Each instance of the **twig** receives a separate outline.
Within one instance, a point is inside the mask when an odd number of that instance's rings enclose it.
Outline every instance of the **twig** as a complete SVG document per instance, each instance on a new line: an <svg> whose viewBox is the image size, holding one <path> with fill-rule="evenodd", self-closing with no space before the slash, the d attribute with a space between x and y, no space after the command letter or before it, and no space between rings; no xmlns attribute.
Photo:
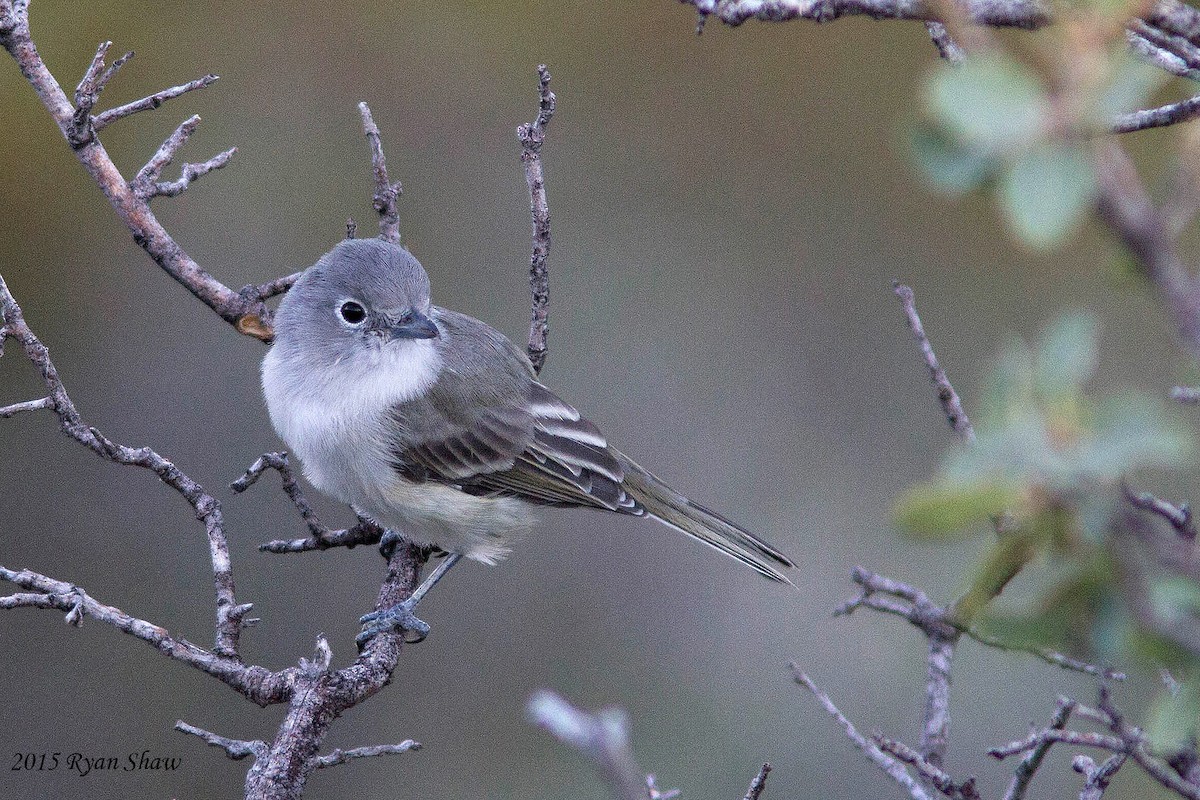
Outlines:
<svg viewBox="0 0 1200 800"><path fill-rule="evenodd" d="M219 76L211 73L186 83L165 89L140 99L106 111L92 117L92 127L94 131L98 132L119 120L140 112L157 109L166 101L180 96L186 93L208 87L218 80Z"/></svg>
<svg viewBox="0 0 1200 800"><path fill-rule="evenodd" d="M973 640L988 647L1009 652L1018 652L1031 655L1053 666L1107 680L1124 681L1127 677L1125 673L1085 662L1050 649L1018 644L1009 643L982 633L974 628L967 628L963 632Z"/></svg>
<svg viewBox="0 0 1200 800"><path fill-rule="evenodd" d="M1195 282L1180 258L1176 244L1161 213L1154 205L1129 157L1114 140L1100 140L1094 143L1096 151L1094 162L1100 188L1099 203L1100 216L1120 238L1145 276L1157 287L1186 347L1195 355L1200 356L1200 303Z"/></svg>
<svg viewBox="0 0 1200 800"><path fill-rule="evenodd" d="M1026 754L1018 766L1002 800L1022 800L1030 782L1040 767L1054 741L1043 740ZM1056 712L1051 721L1049 730L1063 730L1077 704L1069 698L1060 698Z"/></svg>
<svg viewBox="0 0 1200 800"><path fill-rule="evenodd" d="M267 469L273 469L279 472L283 491L298 511L314 537L321 538L331 531L322 523L304 495L290 466L287 453L283 452L269 452L262 455L250 466L242 476L230 484L230 489L236 493L242 493L255 484Z"/></svg>
<svg viewBox="0 0 1200 800"><path fill-rule="evenodd" d="M549 88L551 77L546 65L539 65L539 112L534 122L517 127L517 136L522 146L521 159L530 193L531 231L532 241L530 268L530 284L532 309L527 351L536 373L540 373L547 355L548 313L548 270L546 262L551 245L550 215L546 197L541 151L547 129L556 110L556 96Z"/></svg>
<svg viewBox="0 0 1200 800"><path fill-rule="evenodd" d="M4 597L0 608L38 608L64 611L71 615L68 621L76 627L84 616L97 620L149 644L170 658L195 668L218 679L255 703L263 706L286 701L290 694L291 670L272 672L261 667L247 665L238 658L206 650L184 639L172 636L165 628L145 620L130 616L120 609L96 601L80 587L28 570L16 571L0 566L0 578L28 591Z"/></svg>
<svg viewBox="0 0 1200 800"><path fill-rule="evenodd" d="M208 745L222 749L231 760L241 760L247 757L258 757L266 753L266 743L260 740L238 740L225 737L194 726L180 720L175 723L175 730L198 737Z"/></svg>
<svg viewBox="0 0 1200 800"><path fill-rule="evenodd" d="M344 547L351 549L359 545L370 545L379 543L384 530L368 520L361 520L358 524L350 528L337 530L328 530L322 534L298 539L289 539L272 540L258 545L259 551L279 554L311 552L319 552L337 547Z"/></svg>
<svg viewBox="0 0 1200 800"><path fill-rule="evenodd" d="M955 800L979 800L974 778L969 778L961 784L954 781L949 774L929 762L916 751L902 742L890 739L875 731L870 738L884 752L894 756L902 762L916 769L923 779L944 795Z"/></svg>
<svg viewBox="0 0 1200 800"><path fill-rule="evenodd" d="M1141 110L1118 115L1109 128L1112 133L1121 134L1167 126L1185 122L1200 116L1200 96L1151 109Z"/></svg>
<svg viewBox="0 0 1200 800"><path fill-rule="evenodd" d="M222 283L196 263L162 226L149 207L149 198L155 195L157 186L126 180L94 133L99 119L101 128L118 118L134 112L124 107L96 116L90 114L101 89L128 57L121 58L105 71L103 61L109 43L101 45L80 84L77 104L73 104L42 60L30 34L27 0L0 0L0 44L11 56L83 166L105 195L136 241L161 268L240 332L268 342L272 336L272 312L259 298L243 296ZM206 78L186 90L210 85L213 81ZM176 87L157 94L176 97ZM155 107L152 95L146 107Z"/></svg>
<svg viewBox="0 0 1200 800"><path fill-rule="evenodd" d="M595 763L615 797L621 800L645 800L648 794L643 782L644 773L637 765L629 746L627 716L618 709L602 709L594 714L577 708L553 692L542 691L535 694L527 704L527 711L532 722L564 743L578 750Z"/></svg>
<svg viewBox="0 0 1200 800"><path fill-rule="evenodd" d="M355 759L397 754L420 750L422 745L411 738L398 744L369 746L353 748L348 750L336 749L329 754L318 758L315 766L320 769L339 765Z"/></svg>
<svg viewBox="0 0 1200 800"><path fill-rule="evenodd" d="M921 350L932 381L937 391L939 401L951 427L959 438L968 443L975 441L974 429L963 408L961 401L940 364L926 335L919 316L915 308L915 298L911 288L896 281L893 284L893 290L901 303L910 328Z"/></svg>
<svg viewBox="0 0 1200 800"><path fill-rule="evenodd" d="M1100 800L1114 775L1126 761L1128 755L1124 753L1118 753L1105 760L1101 765L1097 766L1091 758L1082 754L1076 755L1072 762L1072 768L1077 772L1085 776L1085 785L1080 794L1080 800Z"/></svg>
<svg viewBox="0 0 1200 800"><path fill-rule="evenodd" d="M400 181L393 183L389 181L379 128L375 124L369 107L366 102L359 102L358 107L362 120L363 130L371 149L375 188L373 199L373 207L379 216L380 238L386 241L399 244L401 240L399 229L399 218L396 203L403 190Z"/></svg>
<svg viewBox="0 0 1200 800"><path fill-rule="evenodd" d="M1200 404L1200 387L1187 387L1177 386L1172 389L1171 394L1171 398L1182 404L1189 405L1193 405Z"/></svg>
<svg viewBox="0 0 1200 800"><path fill-rule="evenodd" d="M53 399L49 397L45 397L36 400L26 401L0 407L0 419L10 418L16 414L21 412L45 409L54 409L54 404Z"/></svg>
<svg viewBox="0 0 1200 800"><path fill-rule="evenodd" d="M37 367L49 392L45 407L54 409L63 432L106 460L151 471L186 500L205 527L209 543L217 605L215 653L224 656L236 656L243 616L251 609L250 605L238 605L235 599L232 571L220 504L197 483L169 461L148 447L132 448L115 443L95 428L83 422L52 362L47 349L26 323L20 307L0 275L0 314L3 318L7 335L20 343L27 357Z"/></svg>
<svg viewBox="0 0 1200 800"><path fill-rule="evenodd" d="M743 800L759 800L766 786L767 777L772 769L770 763L764 763L748 788Z"/></svg>
<svg viewBox="0 0 1200 800"><path fill-rule="evenodd" d="M967 56L965 51L951 36L945 24L939 21L926 21L924 24L932 42L938 51L941 58L953 65L958 65L964 62Z"/></svg>
<svg viewBox="0 0 1200 800"><path fill-rule="evenodd" d="M1121 485L1123 496L1128 503L1136 508L1152 513L1166 520L1182 538L1188 541L1194 541L1197 536L1197 531L1190 507L1186 504L1176 506L1149 493L1135 493L1126 481L1122 481Z"/></svg>
<svg viewBox="0 0 1200 800"><path fill-rule="evenodd" d="M791 667L796 682L806 687L831 716L839 723L848 739L880 769L909 793L913 800L931 800L929 795L899 761L886 753L859 733L848 719L844 716L833 702L795 663Z"/></svg>

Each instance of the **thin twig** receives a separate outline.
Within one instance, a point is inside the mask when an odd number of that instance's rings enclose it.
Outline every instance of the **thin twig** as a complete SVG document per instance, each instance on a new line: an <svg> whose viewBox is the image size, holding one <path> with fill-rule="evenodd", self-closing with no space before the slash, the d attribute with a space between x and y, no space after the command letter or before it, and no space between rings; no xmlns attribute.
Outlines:
<svg viewBox="0 0 1200 800"><path fill-rule="evenodd" d="M1118 753L1108 758L1099 766L1088 756L1080 754L1073 759L1072 766L1075 771L1085 776L1085 784L1080 794L1080 800L1100 800L1114 775L1126 761L1128 754L1124 753Z"/></svg>
<svg viewBox="0 0 1200 800"><path fill-rule="evenodd" d="M1200 95L1181 101L1154 108L1121 114L1116 117L1110 127L1112 133L1121 134L1182 123L1200 116Z"/></svg>
<svg viewBox="0 0 1200 800"><path fill-rule="evenodd" d="M958 65L964 62L967 56L965 50L953 39L944 23L939 21L925 21L925 26L930 38L941 58L953 65Z"/></svg>
<svg viewBox="0 0 1200 800"><path fill-rule="evenodd" d="M172 463L148 447L130 448L112 441L95 428L84 423L50 358L48 350L28 326L20 307L0 275L0 312L8 335L20 343L27 357L38 369L48 392L48 407L54 410L65 433L106 460L120 464L139 467L150 471L184 498L204 525L209 543L217 605L215 653L225 656L236 656L243 617L250 609L249 605L238 605L235 599L234 582L220 504L197 483Z"/></svg>
<svg viewBox="0 0 1200 800"><path fill-rule="evenodd" d="M398 744L366 746L346 750L336 749L329 754L317 758L316 765L318 769L336 766L355 759L374 757L405 753L420 750L422 745L411 738Z"/></svg>
<svg viewBox="0 0 1200 800"><path fill-rule="evenodd" d="M274 469L280 474L282 489L297 510L314 537L321 538L331 532L320 520L300 488L289 462L287 452L269 452L262 455L250 466L242 476L230 484L230 489L236 493L242 493L255 484L267 469Z"/></svg>
<svg viewBox="0 0 1200 800"><path fill-rule="evenodd" d="M909 793L913 800L931 800L929 795L900 762L861 735L827 695L795 664L790 664L796 682L806 687L831 716L839 723L848 739L880 769Z"/></svg>
<svg viewBox="0 0 1200 800"><path fill-rule="evenodd" d="M54 409L54 403L52 397L45 397L36 400L26 401L0 407L0 419L10 418L16 414L21 412L45 409Z"/></svg>
<svg viewBox="0 0 1200 800"><path fill-rule="evenodd" d="M885 737L878 732L874 732L871 737L872 741L883 751L914 768L923 779L944 795L955 800L979 800L979 795L975 787L975 778L969 778L961 784L954 781L950 775L928 761L918 752L902 742Z"/></svg>
<svg viewBox="0 0 1200 800"><path fill-rule="evenodd" d="M765 789L767 777L773 767L768 763L764 763L750 784L743 800L759 800Z"/></svg>
<svg viewBox="0 0 1200 800"><path fill-rule="evenodd" d="M1121 485L1123 496L1128 503L1138 509L1152 513L1166 520L1182 538L1188 541L1194 541L1197 536L1197 531L1190 507L1186 504L1176 506L1149 493L1135 493L1126 481L1122 481Z"/></svg>
<svg viewBox="0 0 1200 800"><path fill-rule="evenodd" d="M1043 740L1026 754L1018 766L1002 800L1023 800L1027 788L1054 742L1049 740ZM1060 698L1057 709L1049 725L1049 730L1063 730L1076 706L1076 702L1068 698Z"/></svg>
<svg viewBox="0 0 1200 800"><path fill-rule="evenodd" d="M540 372L547 356L548 315L548 273L547 260L551 244L550 214L546 197L541 151L547 129L556 110L556 97L549 87L551 77L546 65L539 65L539 111L534 122L517 127L517 136L522 146L521 157L530 194L531 230L532 242L530 268L531 316L527 352L536 373Z"/></svg>
<svg viewBox="0 0 1200 800"><path fill-rule="evenodd" d="M1185 405L1193 405L1200 404L1200 387L1189 387L1176 386L1172 390L1170 395L1172 399Z"/></svg>
<svg viewBox="0 0 1200 800"><path fill-rule="evenodd" d="M374 121L369 107L366 102L359 102L358 107L362 120L363 130L371 149L375 188L373 198L373 206L379 216L380 238L386 241L399 244L401 240L397 207L397 200L403 191L401 182L397 181L393 183L389 181L379 128Z"/></svg>
<svg viewBox="0 0 1200 800"><path fill-rule="evenodd" d="M98 132L119 120L140 112L157 109L165 102L189 92L206 88L218 80L219 76L210 73L192 81L165 89L134 101L100 113L92 117L92 126L94 131Z"/></svg>
<svg viewBox="0 0 1200 800"><path fill-rule="evenodd" d="M258 740L236 740L213 733L179 720L174 725L175 730L198 737L208 745L222 749L231 760L241 760L247 757L258 757L265 754L267 747L265 742Z"/></svg>
<svg viewBox="0 0 1200 800"><path fill-rule="evenodd" d="M896 281L893 285L893 290L901 303L910 328L921 350L932 381L937 391L939 401L951 427L959 438L968 443L975 441L975 433L972 425L963 408L961 401L940 364L925 332L915 306L915 297L911 288Z"/></svg>

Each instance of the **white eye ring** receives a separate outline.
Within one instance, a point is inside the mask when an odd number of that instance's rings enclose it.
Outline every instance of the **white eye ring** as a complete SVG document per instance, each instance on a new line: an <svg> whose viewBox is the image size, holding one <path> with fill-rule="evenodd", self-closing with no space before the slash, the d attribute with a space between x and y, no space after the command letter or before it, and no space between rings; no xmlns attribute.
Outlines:
<svg viewBox="0 0 1200 800"><path fill-rule="evenodd" d="M347 300L340 305L337 313L341 320L348 325L355 326L361 325L366 320L367 314L366 309L358 302L351 300Z"/></svg>

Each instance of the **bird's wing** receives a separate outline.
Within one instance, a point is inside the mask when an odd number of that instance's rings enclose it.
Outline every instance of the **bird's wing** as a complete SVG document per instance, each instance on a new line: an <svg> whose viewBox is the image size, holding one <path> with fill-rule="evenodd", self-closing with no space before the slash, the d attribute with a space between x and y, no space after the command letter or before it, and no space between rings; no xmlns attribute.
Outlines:
<svg viewBox="0 0 1200 800"><path fill-rule="evenodd" d="M640 505L623 489L624 471L597 428L545 387L523 374L518 385L484 395L470 394L478 384L462 373L441 376L425 396L397 406L394 413L396 435L392 448L393 463L400 475L411 480L450 484L474 495L514 496L538 504L566 506L591 506L641 515Z"/></svg>

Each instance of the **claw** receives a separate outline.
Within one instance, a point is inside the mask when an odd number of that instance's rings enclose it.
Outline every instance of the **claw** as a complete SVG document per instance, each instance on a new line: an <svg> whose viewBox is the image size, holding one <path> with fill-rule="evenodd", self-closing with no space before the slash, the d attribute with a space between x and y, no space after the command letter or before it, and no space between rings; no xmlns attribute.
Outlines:
<svg viewBox="0 0 1200 800"><path fill-rule="evenodd" d="M356 638L356 643L361 651L369 641L379 634L399 630L405 633L405 642L410 644L423 641L430 631L430 626L415 616L414 611L416 605L411 598L382 611L371 612L360 617L359 622L364 626Z"/></svg>

